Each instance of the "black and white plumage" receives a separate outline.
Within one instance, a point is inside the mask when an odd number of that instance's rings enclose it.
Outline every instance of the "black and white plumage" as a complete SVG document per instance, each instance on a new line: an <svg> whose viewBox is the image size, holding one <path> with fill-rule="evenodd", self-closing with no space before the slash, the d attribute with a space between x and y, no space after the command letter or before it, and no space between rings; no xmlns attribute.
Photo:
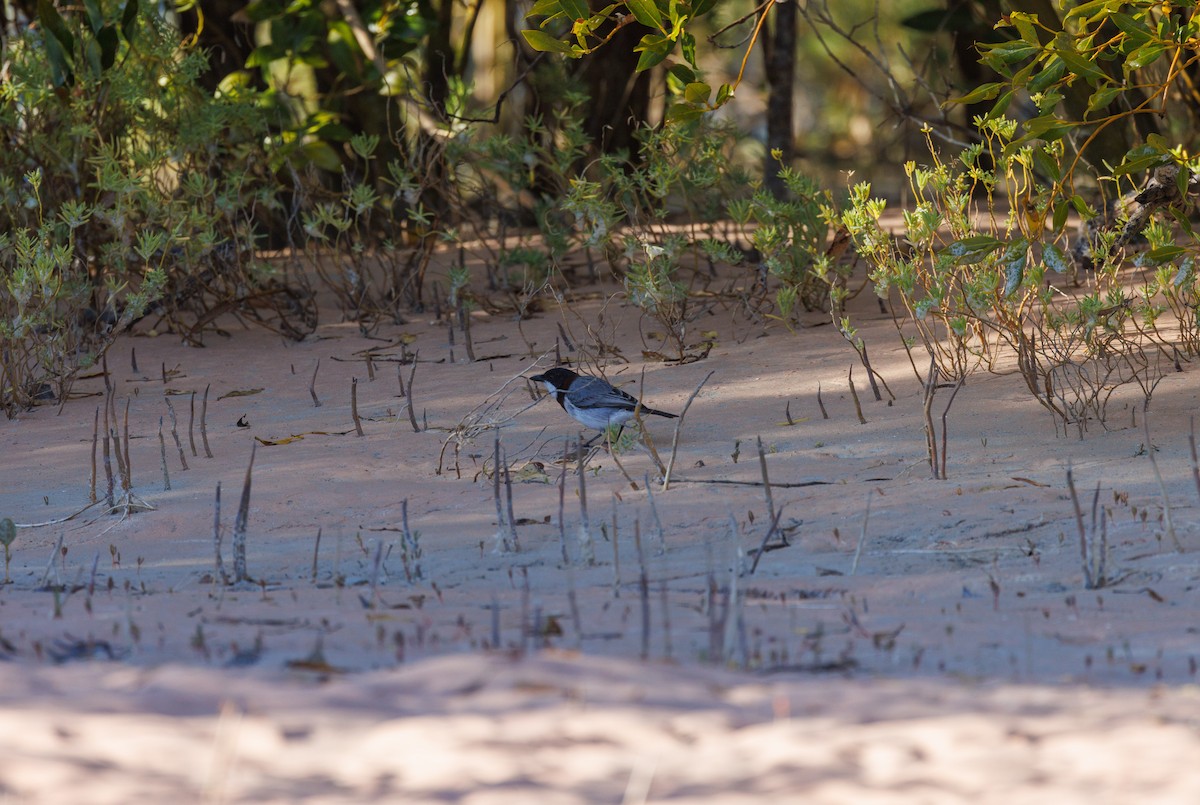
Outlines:
<svg viewBox="0 0 1200 805"><path fill-rule="evenodd" d="M588 428L604 431L613 426L622 426L635 416L635 410L644 415L653 415L676 419L678 415L640 405L637 399L600 378L583 375L562 367L555 367L530 379L535 382L540 382L570 416Z"/></svg>

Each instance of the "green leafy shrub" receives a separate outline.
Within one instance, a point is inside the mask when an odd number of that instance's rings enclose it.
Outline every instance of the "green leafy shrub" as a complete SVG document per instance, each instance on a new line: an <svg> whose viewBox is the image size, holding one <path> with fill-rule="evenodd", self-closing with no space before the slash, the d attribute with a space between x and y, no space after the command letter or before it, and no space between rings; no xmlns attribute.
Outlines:
<svg viewBox="0 0 1200 805"><path fill-rule="evenodd" d="M118 333L151 310L160 318L153 326L198 344L218 311L240 310L287 334L298 337L313 326L311 302L277 282L272 269L253 256L257 245L256 212L277 205L274 179L265 167L264 144L268 112L256 94L232 83L214 98L196 83L207 67L203 54L181 47L179 32L155 14L140 11L136 0L118 6L91 0L61 17L51 4L40 4L41 25L7 41L8 68L0 88L0 127L10 139L0 154L0 230L8 233L0 244L0 350L3 360L0 406L9 417L40 399L64 398L78 369L97 361Z"/></svg>

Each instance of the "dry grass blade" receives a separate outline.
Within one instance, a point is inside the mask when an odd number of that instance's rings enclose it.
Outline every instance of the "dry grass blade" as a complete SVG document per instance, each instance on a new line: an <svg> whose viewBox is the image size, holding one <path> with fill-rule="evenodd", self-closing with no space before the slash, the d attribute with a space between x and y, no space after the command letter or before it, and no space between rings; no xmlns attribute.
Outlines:
<svg viewBox="0 0 1200 805"><path fill-rule="evenodd" d="M856 575L860 560L867 541L867 534L873 489L868 492L863 521L861 531L849 575L852 576Z"/></svg>

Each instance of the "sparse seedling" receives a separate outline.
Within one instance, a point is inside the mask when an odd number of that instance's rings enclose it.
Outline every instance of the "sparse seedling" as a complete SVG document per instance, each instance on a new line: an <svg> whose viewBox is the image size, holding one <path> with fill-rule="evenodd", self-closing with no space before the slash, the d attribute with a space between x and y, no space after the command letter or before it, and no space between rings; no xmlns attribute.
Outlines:
<svg viewBox="0 0 1200 805"><path fill-rule="evenodd" d="M406 498L402 501L401 508L402 538L401 549L401 556L406 578L410 583L424 578L422 559L423 552L420 543L420 532L411 530L408 523L408 499Z"/></svg>
<svg viewBox="0 0 1200 805"><path fill-rule="evenodd" d="M1103 506L1097 506L1100 488L1098 482L1092 504L1091 529L1085 529L1083 514L1075 487L1072 467L1068 465L1066 475L1067 483L1073 506L1080 543L1081 563L1086 589L1101 589L1112 583L1107 573L1108 545L1106 512ZM1099 509L1099 521L1097 524L1097 509Z"/></svg>

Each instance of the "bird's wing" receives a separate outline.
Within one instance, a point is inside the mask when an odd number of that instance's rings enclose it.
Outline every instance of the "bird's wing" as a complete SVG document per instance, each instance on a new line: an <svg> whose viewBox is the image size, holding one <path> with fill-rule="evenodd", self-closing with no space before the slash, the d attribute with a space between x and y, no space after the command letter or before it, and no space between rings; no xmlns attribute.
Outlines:
<svg viewBox="0 0 1200 805"><path fill-rule="evenodd" d="M586 377L581 377L572 384L570 391L573 402L579 407L607 407L625 410L634 410L637 406L637 400L627 393L612 386L600 378Z"/></svg>

